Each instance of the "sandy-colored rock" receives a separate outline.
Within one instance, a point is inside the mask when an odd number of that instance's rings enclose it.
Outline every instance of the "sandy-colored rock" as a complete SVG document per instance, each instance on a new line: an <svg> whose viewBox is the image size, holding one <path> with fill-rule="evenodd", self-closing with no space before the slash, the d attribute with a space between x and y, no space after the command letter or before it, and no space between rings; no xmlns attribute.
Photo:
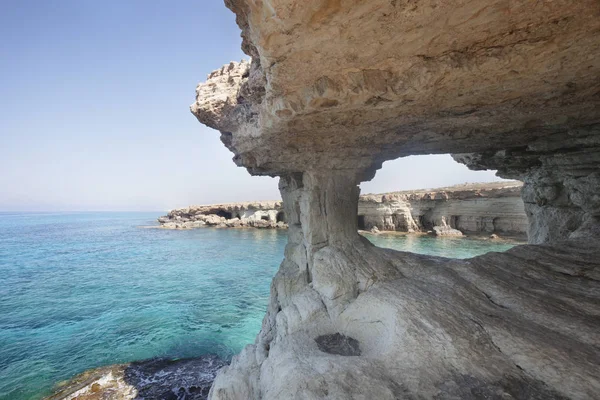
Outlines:
<svg viewBox="0 0 600 400"><path fill-rule="evenodd" d="M433 231L436 236L443 236L458 237L463 236L463 233L459 230L452 228L447 222L445 217L442 217L440 225L436 226L433 227Z"/></svg>
<svg viewBox="0 0 600 400"><path fill-rule="evenodd" d="M226 0L225 4L236 13L244 41L243 48L252 58L252 64L231 64L211 74L204 84L199 85L192 110L201 122L221 131L223 141L235 154L234 161L256 173L278 175L303 171L308 168L359 169L368 176L386 160L412 154L477 152L524 146L537 138L571 130L597 122L600 115L600 65L598 61L600 50L600 4L595 0L570 1L566 0L543 1L534 6L527 0L469 0L453 3L436 1L346 0L272 0L266 1Z"/></svg>
<svg viewBox="0 0 600 400"><path fill-rule="evenodd" d="M214 400L255 399L595 399L600 391L600 268L600 151L600 1L467 0L458 2L381 0L224 0L236 14L245 52L252 57L252 63L230 64L199 85L192 112L203 123L221 131L221 140L234 154L234 161L254 174L280 176L280 189L289 226L285 259L273 281L269 308L256 342L244 350L216 379L209 397ZM524 180L523 198L529 222L530 245L466 260L450 260L374 248L357 234L358 183L371 178L384 161L410 154L451 153L471 168L496 168L503 177ZM341 355L327 349L346 348L341 338L355 344L361 355ZM414 230L410 218L399 222ZM446 193L437 193L433 199L445 200Z"/></svg>
<svg viewBox="0 0 600 400"><path fill-rule="evenodd" d="M157 219L163 229L186 229L197 228L205 226L237 228L244 227L267 228L277 228L282 229L287 227L282 205L281 201L264 201L260 202L252 202L220 204L191 206L184 208L172 210L165 216L160 217Z"/></svg>
<svg viewBox="0 0 600 400"><path fill-rule="evenodd" d="M494 183L459 185L446 188L388 193L381 195L364 195L360 197L358 207L359 229L370 230L373 226L383 231L422 232L433 231L435 226L448 225L457 236L459 231L468 234L489 234L495 232L508 236L526 237L527 219L521 194L522 183L511 181Z"/></svg>

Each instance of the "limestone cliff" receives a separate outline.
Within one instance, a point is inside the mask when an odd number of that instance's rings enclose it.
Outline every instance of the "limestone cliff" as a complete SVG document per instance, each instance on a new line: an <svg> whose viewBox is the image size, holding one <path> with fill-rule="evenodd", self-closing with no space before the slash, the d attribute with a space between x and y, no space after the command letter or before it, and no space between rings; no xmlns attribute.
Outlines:
<svg viewBox="0 0 600 400"><path fill-rule="evenodd" d="M192 111L200 121L220 131L223 143L234 153L234 161L254 174L280 176L280 189L289 226L285 259L273 281L269 308L257 340L218 374L209 396L214 400L249 399L594 399L600 392L600 227L600 152L600 3L596 0L510 1L290 0L224 0L236 14L245 52L253 58L251 64L229 64L198 86ZM358 183L373 177L384 161L410 154L451 153L472 168L497 168L504 177L523 180L531 243L502 254L489 254L469 260L452 260L377 249L357 235Z"/></svg>
<svg viewBox="0 0 600 400"><path fill-rule="evenodd" d="M482 184L460 185L446 188L388 193L380 195L360 195L358 206L358 229L370 230L375 227L381 231L420 232L433 231L434 227L446 225L463 233L470 234L495 234L526 237L527 228L527 218L525 214L523 202L520 197L522 184L518 182L499 182Z"/></svg>
<svg viewBox="0 0 600 400"><path fill-rule="evenodd" d="M525 147L475 154L458 154L453 157L473 169L497 169L500 176L517 178L524 181L523 198L529 221L529 239L531 243L542 243L573 237L600 236L600 125L593 125L570 131L551 135L544 140L537 140Z"/></svg>

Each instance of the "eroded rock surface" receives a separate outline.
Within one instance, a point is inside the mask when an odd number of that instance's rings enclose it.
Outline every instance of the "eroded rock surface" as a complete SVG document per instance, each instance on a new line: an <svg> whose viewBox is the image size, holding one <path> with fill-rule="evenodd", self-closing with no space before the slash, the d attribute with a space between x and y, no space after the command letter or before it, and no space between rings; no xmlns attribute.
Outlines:
<svg viewBox="0 0 600 400"><path fill-rule="evenodd" d="M385 160L413 154L478 152L526 145L534 140L598 122L600 114L600 60L600 6L596 0L565 0L541 1L533 5L529 0L468 0L450 3L437 1L347 0L272 0L266 1L226 0L225 4L236 13L244 41L243 48L252 58L251 64L232 64L214 73L198 89L193 111L200 121L222 132L224 143L236 154L236 162L255 173L277 175L302 171L308 168L357 169L373 171Z"/></svg>
<svg viewBox="0 0 600 400"><path fill-rule="evenodd" d="M374 195L360 195L358 206L359 229L370 230L375 227L380 231L421 232L435 231L435 227L450 227L444 231L458 235L462 233L479 235L495 233L504 236L526 237L527 231L527 219L521 194L522 182L498 182L494 183L459 185L445 188L407 191Z"/></svg>
<svg viewBox="0 0 600 400"><path fill-rule="evenodd" d="M319 349L323 352L330 354L345 356L360 356L361 354L359 342L355 339L339 333L335 333L333 334L318 336L315 340Z"/></svg>
<svg viewBox="0 0 600 400"><path fill-rule="evenodd" d="M543 140L537 140L522 148L512 148L483 153L454 155L455 159L474 169L497 169L500 176L516 178L524 181L523 198L529 221L529 238L531 243L541 243L559 240L570 237L600 237L600 124L548 136Z"/></svg>
<svg viewBox="0 0 600 400"><path fill-rule="evenodd" d="M211 399L469 399L492 398L515 399L593 399L600 388L598 369L600 334L599 245L590 239L565 242L557 246L519 246L505 253L493 253L467 260L456 260L405 253L375 247L356 233L356 225L345 216L357 207L358 189L352 180L342 174L315 175L305 172L301 178L282 179L280 184L290 218L289 241L281 267L272 284L270 306L255 344L247 347L218 376L211 390ZM361 356L350 357L323 352L316 341L320 336L336 334L353 338L359 343Z"/></svg>
<svg viewBox="0 0 600 400"><path fill-rule="evenodd" d="M272 284L270 306L255 344L246 348L216 379L210 394L212 400L253 399L563 399L594 399L600 391L599 202L598 139L600 131L600 4L597 0L493 1L305 0L225 0L226 5L236 13L245 52L252 57L251 63L232 64L212 74L198 89L192 111L201 122L221 131L222 141L235 154L234 161L254 174L278 175L290 231L285 258ZM497 168L502 176L523 180L531 243L500 254L492 253L469 260L452 260L377 249L357 234L358 183L371 178L384 161L409 154L452 153L471 168ZM360 345L361 356L341 356L320 351L315 338L338 334L355 339Z"/></svg>
<svg viewBox="0 0 600 400"><path fill-rule="evenodd" d="M162 228L171 229L189 229L198 228L206 226L236 228L247 227L272 229L279 228L287 228L286 218L281 201L264 201L262 202L256 202L234 203L193 206L172 210L165 216L157 218Z"/></svg>

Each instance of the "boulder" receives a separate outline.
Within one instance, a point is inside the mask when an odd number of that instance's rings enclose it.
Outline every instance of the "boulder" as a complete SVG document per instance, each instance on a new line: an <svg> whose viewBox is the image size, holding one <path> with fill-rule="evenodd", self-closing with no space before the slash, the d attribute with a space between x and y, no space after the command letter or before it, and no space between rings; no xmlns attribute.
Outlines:
<svg viewBox="0 0 600 400"><path fill-rule="evenodd" d="M242 225L242 223L240 219L238 218L232 218L234 219L227 220L224 224L228 227L234 228L243 226Z"/></svg>
<svg viewBox="0 0 600 400"><path fill-rule="evenodd" d="M208 215L204 220L205 223L210 226L215 226L226 223L224 222L227 220L223 217L217 216L219 215Z"/></svg>
<svg viewBox="0 0 600 400"><path fill-rule="evenodd" d="M448 236L459 237L464 236L462 232L447 225L443 225L445 226L434 226L433 229L433 233L437 236Z"/></svg>

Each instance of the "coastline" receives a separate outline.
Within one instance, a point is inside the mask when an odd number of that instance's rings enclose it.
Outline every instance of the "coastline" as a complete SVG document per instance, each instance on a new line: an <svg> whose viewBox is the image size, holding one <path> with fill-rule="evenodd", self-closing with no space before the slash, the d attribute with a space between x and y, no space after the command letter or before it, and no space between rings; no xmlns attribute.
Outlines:
<svg viewBox="0 0 600 400"><path fill-rule="evenodd" d="M213 355L208 355L200 357L187 359L153 359L113 365L87 370L71 379L57 384L52 395L44 398L44 400L82 400L146 398L151 399L174 399L183 398L191 400L203 400L207 398L209 391L218 371L229 363Z"/></svg>
<svg viewBox="0 0 600 400"><path fill-rule="evenodd" d="M424 189L376 194L368 194L360 196L358 204L357 225L359 231L417 233L424 234L431 233L437 236L460 236L483 237L493 235L521 240L527 237L527 220L521 195L522 183L518 181L509 181L458 185L434 189ZM173 210L157 219L162 229L194 229L204 227L231 228L288 229L287 218L281 201L255 201L249 202L190 206Z"/></svg>

